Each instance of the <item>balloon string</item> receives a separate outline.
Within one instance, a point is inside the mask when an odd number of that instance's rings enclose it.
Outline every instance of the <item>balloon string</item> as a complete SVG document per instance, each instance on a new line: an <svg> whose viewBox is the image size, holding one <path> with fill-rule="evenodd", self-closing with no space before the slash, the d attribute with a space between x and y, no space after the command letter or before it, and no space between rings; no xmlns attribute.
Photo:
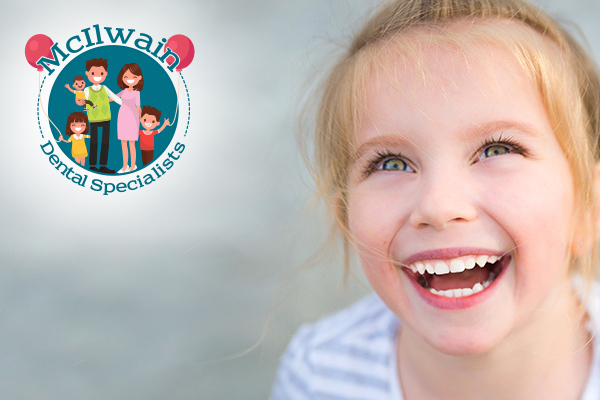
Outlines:
<svg viewBox="0 0 600 400"><path fill-rule="evenodd" d="M180 82L181 72L179 72L178 79L177 96L177 102L176 106L175 117L174 117L172 122L170 123L172 124L174 123L177 116L178 107L179 99L179 94Z"/></svg>
<svg viewBox="0 0 600 400"><path fill-rule="evenodd" d="M38 100L44 114L47 118L49 120L59 133L62 138L62 134L61 132L51 120L44 109L41 97L41 71L39 71L39 75L38 82L39 87Z"/></svg>

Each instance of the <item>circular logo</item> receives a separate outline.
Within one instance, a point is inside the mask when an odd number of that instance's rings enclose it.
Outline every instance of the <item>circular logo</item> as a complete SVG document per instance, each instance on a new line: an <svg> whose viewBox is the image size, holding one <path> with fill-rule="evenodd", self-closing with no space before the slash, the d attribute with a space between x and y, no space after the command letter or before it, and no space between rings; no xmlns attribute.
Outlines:
<svg viewBox="0 0 600 400"><path fill-rule="evenodd" d="M122 29L103 28L112 44L97 45L104 43L102 29L94 24L96 44L89 33L90 28L82 29L83 34L70 37L63 46L44 35L36 35L29 39L25 50L27 61L39 71L40 86L38 96L38 124L42 140L40 147L51 165L62 175L74 183L105 195L136 190L153 183L172 169L184 151L190 116L190 104L188 88L181 71L193 61L194 48L190 39L183 35L175 35L154 44L150 36L141 32L136 40L131 28L125 38ZM116 44L121 39L122 45Z"/></svg>

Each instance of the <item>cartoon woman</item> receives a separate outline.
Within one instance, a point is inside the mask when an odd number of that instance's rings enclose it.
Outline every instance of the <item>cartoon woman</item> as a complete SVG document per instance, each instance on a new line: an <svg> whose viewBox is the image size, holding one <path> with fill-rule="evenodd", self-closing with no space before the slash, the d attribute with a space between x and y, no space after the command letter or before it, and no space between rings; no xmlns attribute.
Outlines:
<svg viewBox="0 0 600 400"><path fill-rule="evenodd" d="M71 142L72 146L72 156L78 164L85 166L85 160L88 155L87 148L85 142L85 138L91 138L87 134L89 130L89 125L87 116L82 112L74 112L69 115L65 132L70 136L68 140L65 140L61 135L58 141Z"/></svg>
<svg viewBox="0 0 600 400"><path fill-rule="evenodd" d="M116 95L121 98L122 102L118 115L118 126L117 124L118 139L121 140L123 157L123 168L117 172L122 173L131 172L137 169L136 164L136 152L135 143L139 136L139 120L141 115L140 100L140 92L144 85L141 68L136 64L132 63L123 66L118 76L117 81L118 86L123 90ZM129 152L131 155L131 163L128 165L129 157Z"/></svg>

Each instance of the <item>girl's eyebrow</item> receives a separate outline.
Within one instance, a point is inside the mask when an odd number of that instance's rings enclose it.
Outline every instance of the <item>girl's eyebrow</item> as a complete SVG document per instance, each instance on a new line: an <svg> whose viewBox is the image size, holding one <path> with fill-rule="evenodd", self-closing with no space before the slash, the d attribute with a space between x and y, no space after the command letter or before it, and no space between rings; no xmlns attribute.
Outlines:
<svg viewBox="0 0 600 400"><path fill-rule="evenodd" d="M382 148L388 148L392 147L412 144L412 142L405 136L401 134L389 134L385 135L380 135L368 140L359 147L354 154L352 158L351 163L352 164L363 157L367 153L373 149Z"/></svg>
<svg viewBox="0 0 600 400"><path fill-rule="evenodd" d="M471 128L467 129L463 132L463 138L472 139L484 137L491 135L491 134L508 130L514 131L518 131L529 136L535 137L539 137L539 130L532 125L521 121L500 120L498 121L493 121L482 124L474 124ZM352 158L351 164L362 158L367 153L373 149L408 145L415 146L414 142L408 137L402 134L387 134L378 136L368 140L357 149Z"/></svg>
<svg viewBox="0 0 600 400"><path fill-rule="evenodd" d="M482 124L474 125L473 128L469 129L465 132L465 137L480 137L507 130L518 131L529 136L538 137L540 134L539 129L532 125L524 122L505 120L501 120L497 121L493 121Z"/></svg>

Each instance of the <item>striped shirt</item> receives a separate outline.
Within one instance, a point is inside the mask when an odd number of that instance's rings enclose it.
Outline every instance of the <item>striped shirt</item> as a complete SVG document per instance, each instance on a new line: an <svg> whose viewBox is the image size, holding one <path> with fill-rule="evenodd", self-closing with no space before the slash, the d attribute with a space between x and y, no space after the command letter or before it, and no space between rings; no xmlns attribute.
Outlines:
<svg viewBox="0 0 600 400"><path fill-rule="evenodd" d="M292 339L280 362L277 378L271 394L270 400L403 400L398 379L398 371L396 363L396 347L395 338L399 323L398 319L374 293L346 309L325 318L316 323L303 325ZM597 351L600 339L594 335L593 346L593 363L587 385L581 400L600 400L600 352ZM587 307L590 318L589 331L598 332L600 313L600 294L597 284L590 294Z"/></svg>

